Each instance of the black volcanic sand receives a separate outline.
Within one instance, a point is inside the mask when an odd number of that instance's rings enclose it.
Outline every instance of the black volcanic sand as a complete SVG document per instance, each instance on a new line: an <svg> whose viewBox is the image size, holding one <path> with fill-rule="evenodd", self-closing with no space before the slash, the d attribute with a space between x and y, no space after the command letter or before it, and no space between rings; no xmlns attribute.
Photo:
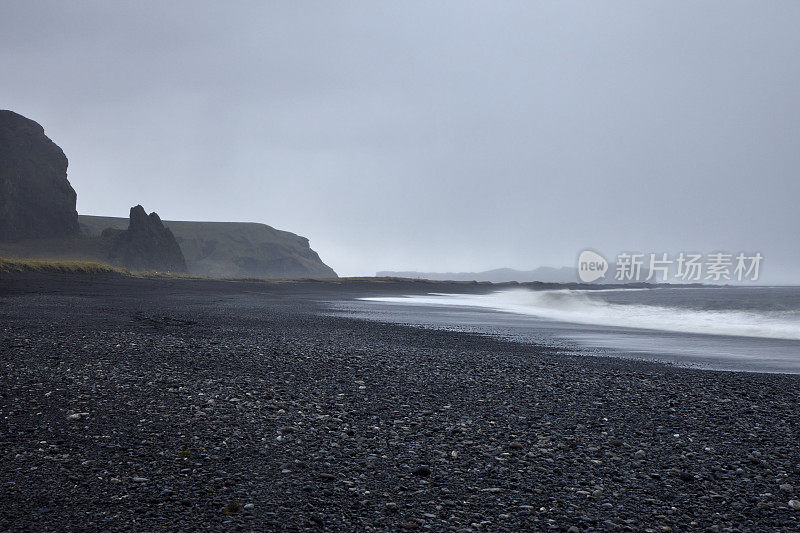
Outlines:
<svg viewBox="0 0 800 533"><path fill-rule="evenodd" d="M79 276L6 275L0 282L0 333L2 361L0 421L0 530L364 530L467 530L800 531L800 511L788 503L800 499L798 376L710 372L606 358L583 357L467 334L432 331L325 316L318 301L371 293L442 290L441 284L363 284L175 281ZM460 286L464 290L489 290L485 287Z"/></svg>

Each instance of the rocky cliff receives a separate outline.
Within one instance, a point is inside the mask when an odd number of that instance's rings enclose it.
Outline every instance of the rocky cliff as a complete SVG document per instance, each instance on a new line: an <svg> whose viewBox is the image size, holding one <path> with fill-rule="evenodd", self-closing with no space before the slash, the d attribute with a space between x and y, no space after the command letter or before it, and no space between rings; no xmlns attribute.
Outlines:
<svg viewBox="0 0 800 533"><path fill-rule="evenodd" d="M264 224L255 223L172 221L166 220L163 224L172 231L186 260L188 271L195 274L217 277L302 278L336 278L336 273L320 259L319 255L310 247L308 239L290 232L278 230ZM87 235L100 235L105 228L123 229L127 223L124 218L79 215L82 231Z"/></svg>
<svg viewBox="0 0 800 533"><path fill-rule="evenodd" d="M63 151L44 134L44 129L37 123L11 111L0 109L0 241L12 241L73 236L78 233L78 219L76 209L76 194L67 179L67 159Z"/></svg>
<svg viewBox="0 0 800 533"><path fill-rule="evenodd" d="M322 262L306 238L262 224L214 222L162 222L156 213L147 215L141 205L131 209L130 219L86 216L78 216L76 210L76 194L67 180L67 159L62 150L46 136L41 125L14 112L0 110L0 256L34 258L66 258L111 262L134 270L187 271L197 274L219 277L298 278L334 278L337 274Z"/></svg>
<svg viewBox="0 0 800 533"><path fill-rule="evenodd" d="M108 255L111 262L130 269L142 271L150 270L176 272L187 272L185 259L177 242L171 231L165 227L158 215L154 212L147 215L141 204L131 208L128 227L125 231L115 228L107 228L102 232L101 237L113 241Z"/></svg>

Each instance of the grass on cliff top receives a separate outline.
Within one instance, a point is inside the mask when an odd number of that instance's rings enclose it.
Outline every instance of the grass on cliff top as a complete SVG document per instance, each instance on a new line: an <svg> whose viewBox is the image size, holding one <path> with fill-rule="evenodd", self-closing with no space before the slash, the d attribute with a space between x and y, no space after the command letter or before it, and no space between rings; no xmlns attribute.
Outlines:
<svg viewBox="0 0 800 533"><path fill-rule="evenodd" d="M0 273L24 272L88 274L114 274L133 277L156 277L186 279L207 279L200 276L184 273L180 273L149 271L132 271L126 268L120 267L97 261L77 259L18 258L0 257Z"/></svg>
<svg viewBox="0 0 800 533"><path fill-rule="evenodd" d="M311 281L335 283L361 282L382 283L402 282L431 283L431 280L388 277L352 277L320 279L316 278L284 279L250 278L219 278L186 273L179 273L152 271L134 271L97 261L74 259L16 258L0 257L0 273L19 273L30 272L76 274L113 274L132 277L207 280L261 282L279 283L284 282ZM434 283L473 284L477 282L458 281L450 282L434 281Z"/></svg>
<svg viewBox="0 0 800 533"><path fill-rule="evenodd" d="M62 259L11 258L0 257L0 272L43 272L66 273L95 274L101 274L114 273L122 275L131 275L130 271L126 269L95 261Z"/></svg>

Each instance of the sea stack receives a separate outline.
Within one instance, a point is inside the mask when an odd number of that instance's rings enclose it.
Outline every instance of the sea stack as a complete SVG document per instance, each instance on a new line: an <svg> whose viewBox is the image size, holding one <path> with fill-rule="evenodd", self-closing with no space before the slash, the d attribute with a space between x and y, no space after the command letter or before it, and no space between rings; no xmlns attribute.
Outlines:
<svg viewBox="0 0 800 533"><path fill-rule="evenodd" d="M177 242L171 231L165 227L157 213L153 212L148 215L140 204L130 209L130 216L128 229L123 231L117 230L104 231L104 236L114 241L109 254L109 259L115 263L134 270L149 270L179 272L187 272L185 259Z"/></svg>

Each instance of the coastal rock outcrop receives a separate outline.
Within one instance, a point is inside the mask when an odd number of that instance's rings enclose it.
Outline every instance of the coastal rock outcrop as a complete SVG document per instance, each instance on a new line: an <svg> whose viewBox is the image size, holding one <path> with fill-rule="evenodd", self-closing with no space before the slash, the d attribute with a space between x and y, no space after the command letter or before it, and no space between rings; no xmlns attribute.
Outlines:
<svg viewBox="0 0 800 533"><path fill-rule="evenodd" d="M0 110L0 241L17 241L25 239L55 238L76 235L79 227L76 206L76 193L67 179L67 159L63 151L45 135L44 130L38 123L12 111Z"/></svg>
<svg viewBox="0 0 800 533"><path fill-rule="evenodd" d="M76 194L67 179L67 158L62 150L46 136L41 125L15 112L0 109L0 256L27 258L72 259L107 262L132 269L183 272L215 277L302 278L337 278L336 274L311 247L307 238L260 223L174 221L163 222L154 212L148 216L140 205L132 209L130 218L78 215L76 211Z"/></svg>
<svg viewBox="0 0 800 533"><path fill-rule="evenodd" d="M307 238L260 223L173 221L167 220L163 223L174 235L185 258L189 273L215 277L300 278L337 278L337 273L322 261L316 251L311 248ZM126 226L128 221L123 218L79 215L82 232L88 236L99 235L109 227L121 232Z"/></svg>
<svg viewBox="0 0 800 533"><path fill-rule="evenodd" d="M124 230L109 228L103 231L102 236L113 241L109 254L109 259L114 263L135 270L149 270L179 272L187 272L185 259L177 242L171 231L165 227L157 213L153 212L147 215L141 204L131 208L128 228Z"/></svg>

